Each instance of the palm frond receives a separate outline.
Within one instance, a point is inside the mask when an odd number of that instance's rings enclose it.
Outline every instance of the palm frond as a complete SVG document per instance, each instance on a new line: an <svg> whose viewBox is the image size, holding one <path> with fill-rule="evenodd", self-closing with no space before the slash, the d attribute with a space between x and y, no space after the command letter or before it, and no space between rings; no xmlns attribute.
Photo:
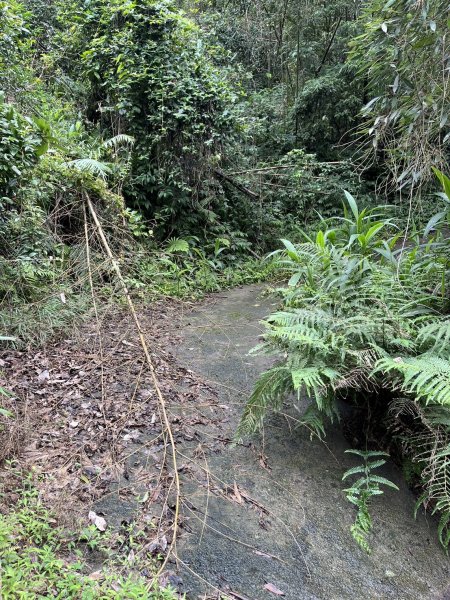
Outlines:
<svg viewBox="0 0 450 600"><path fill-rule="evenodd" d="M108 149L112 148L117 149L124 146L126 147L130 147L134 146L135 142L135 138L129 135L123 134L119 134L107 140L105 140L102 144L104 148Z"/></svg>

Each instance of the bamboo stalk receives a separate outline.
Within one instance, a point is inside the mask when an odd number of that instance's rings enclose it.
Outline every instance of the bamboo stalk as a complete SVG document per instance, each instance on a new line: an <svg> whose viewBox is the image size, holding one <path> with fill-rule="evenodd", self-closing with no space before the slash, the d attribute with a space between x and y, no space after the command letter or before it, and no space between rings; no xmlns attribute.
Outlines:
<svg viewBox="0 0 450 600"><path fill-rule="evenodd" d="M152 381L157 397L164 423L170 442L174 473L174 478L176 490L176 498L174 522L173 538L166 556L153 581L157 579L164 569L173 551L176 550L176 541L180 508L180 502L181 490L177 464L176 446L170 422L167 414L166 405L158 380L151 356L135 308L118 263L113 254L106 237L94 207L88 195L85 194L86 203L94 222L106 253L110 260L121 286L136 327L145 358L150 372Z"/></svg>

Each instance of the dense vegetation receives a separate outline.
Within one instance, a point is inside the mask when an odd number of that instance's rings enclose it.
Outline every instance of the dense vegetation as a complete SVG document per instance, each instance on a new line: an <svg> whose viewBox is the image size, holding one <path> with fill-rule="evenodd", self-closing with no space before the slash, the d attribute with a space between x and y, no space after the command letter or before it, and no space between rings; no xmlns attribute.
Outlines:
<svg viewBox="0 0 450 600"><path fill-rule="evenodd" d="M290 281L281 292L283 307L267 319L264 347L285 357L261 378L246 407L238 435L257 431L269 409L279 410L292 391L310 396L312 404L300 420L315 436L324 437L327 419L336 419L350 407L363 418L355 436L361 450L388 451L402 466L422 505L440 516L438 535L444 547L450 546L450 454L449 204L449 61L447 4L439 0L306 1L302 0L89 0L0 0L0 332L3 345L37 345L90 314L92 287L104 303L115 298L115 280L98 244L89 241L87 199L94 204L132 294L146 299L164 296L193 297L228 286L271 278ZM366 518L368 497L355 490L348 495ZM369 527L364 519L352 531L366 550ZM20 514L6 524L2 539L21 525Z"/></svg>

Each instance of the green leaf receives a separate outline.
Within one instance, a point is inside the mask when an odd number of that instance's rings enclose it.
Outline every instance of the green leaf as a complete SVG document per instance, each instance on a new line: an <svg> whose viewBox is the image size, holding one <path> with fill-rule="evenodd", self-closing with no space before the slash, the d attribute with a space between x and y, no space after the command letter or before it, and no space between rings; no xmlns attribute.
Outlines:
<svg viewBox="0 0 450 600"><path fill-rule="evenodd" d="M348 191L344 190L344 193L346 197L348 203L356 221L357 221L359 217L359 213L356 201L354 198Z"/></svg>
<svg viewBox="0 0 450 600"><path fill-rule="evenodd" d="M357 473L364 473L365 469L364 466L356 466L348 470L344 473L342 477L342 482L350 476Z"/></svg>
<svg viewBox="0 0 450 600"><path fill-rule="evenodd" d="M369 477L369 481L384 485L398 491L399 489L394 483L387 479L383 477L376 475L370 475Z"/></svg>
<svg viewBox="0 0 450 600"><path fill-rule="evenodd" d="M186 240L182 239L174 239L170 240L168 245L164 251L170 254L178 252L185 253L189 253L190 248L189 244Z"/></svg>
<svg viewBox="0 0 450 600"><path fill-rule="evenodd" d="M295 247L290 241L285 239L281 239L281 241L285 247L288 255L290 259L296 262L300 262L300 257Z"/></svg>

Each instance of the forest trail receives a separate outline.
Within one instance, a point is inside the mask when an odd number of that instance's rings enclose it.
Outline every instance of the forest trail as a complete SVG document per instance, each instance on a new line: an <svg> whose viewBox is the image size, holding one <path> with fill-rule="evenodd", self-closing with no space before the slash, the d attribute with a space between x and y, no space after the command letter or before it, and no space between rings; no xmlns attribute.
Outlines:
<svg viewBox="0 0 450 600"><path fill-rule="evenodd" d="M389 598L404 600L450 599L448 559L437 541L436 522L428 516L413 517L415 498L403 481L400 471L391 466L382 473L398 485L400 492L389 490L373 504L374 535L369 538L374 552L368 557L356 544L349 531L355 511L344 497L342 473L356 463L344 451L350 446L338 428L329 429L326 446L293 425L305 408L288 403L287 415L269 418L262 436L234 447L232 441L244 404L259 373L271 365L272 357L249 355L262 330L260 321L277 307L277 299L263 294L263 286L248 286L212 295L196 305L174 302L154 303L140 309L140 318L163 391L177 447L178 469L181 480L181 515L177 545L178 569L173 556L160 583L174 586L190 600L269 600L282 592L285 600L351 600ZM158 415L158 405L130 316L112 306L99 323L88 322L69 338L62 338L38 350L7 350L1 354L6 386L16 394L16 409L27 418L28 427L15 442L21 449L16 463L25 472L36 471L41 500L70 528L77 521L87 526L89 510L104 518L111 532L141 531L133 551L144 558L165 555L173 536L173 518L176 501L171 463ZM3 504L12 506L17 500L15 479L6 468L0 474ZM113 548L118 559L129 561L131 545L122 542ZM84 557L94 573L101 567L103 559L88 550ZM142 573L142 563L136 562L136 571Z"/></svg>
<svg viewBox="0 0 450 600"><path fill-rule="evenodd" d="M262 287L251 286L232 290L209 299L184 317L181 333L182 342L172 350L181 364L206 379L209 386L216 390L223 417L209 424L207 407L203 425L200 417L191 442L184 442L178 447L183 476L183 532L177 547L184 590L189 600L218 597L218 589L239 600L263 600L280 596L288 600L309 599L442 599L450 597L448 560L438 543L435 522L421 514L414 520L414 497L405 484L399 471L391 465L383 473L399 486L399 492L389 490L373 504L374 533L370 541L374 552L368 557L352 539L349 529L354 517L353 507L345 500L341 478L343 471L356 463L343 451L350 446L338 428L329 431L326 445L310 438L306 429L292 429L293 420L283 417L271 418L265 428L262 447L260 440L233 448L231 441L245 401L257 376L271 361L266 357L247 354L256 345L261 329L260 320L274 308L275 299L261 295ZM196 408L192 406L179 416L192 420ZM289 414L294 418L300 414L294 410Z"/></svg>

